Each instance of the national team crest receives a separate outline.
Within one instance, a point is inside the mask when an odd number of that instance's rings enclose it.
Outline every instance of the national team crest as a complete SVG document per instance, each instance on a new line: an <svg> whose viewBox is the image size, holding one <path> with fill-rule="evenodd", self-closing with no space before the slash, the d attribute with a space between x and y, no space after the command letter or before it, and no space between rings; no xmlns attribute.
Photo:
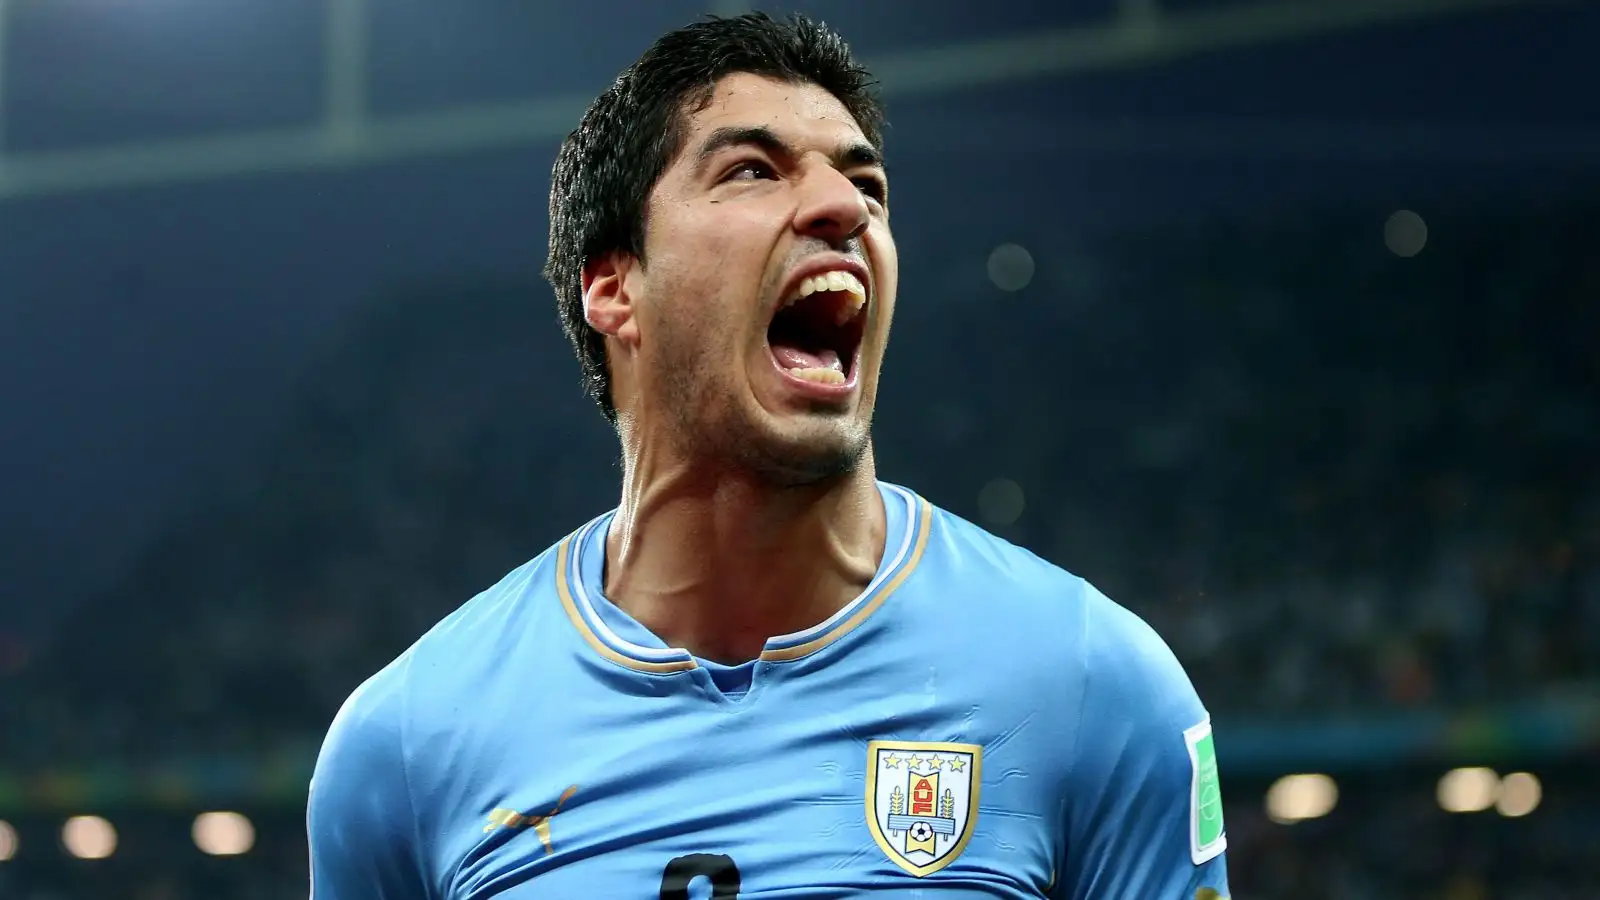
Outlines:
<svg viewBox="0 0 1600 900"><path fill-rule="evenodd" d="M866 810L869 827L875 839L890 859L910 874L920 877L936 872L953 862L969 841L977 818L982 750L978 745L955 743L871 741L868 750Z"/></svg>

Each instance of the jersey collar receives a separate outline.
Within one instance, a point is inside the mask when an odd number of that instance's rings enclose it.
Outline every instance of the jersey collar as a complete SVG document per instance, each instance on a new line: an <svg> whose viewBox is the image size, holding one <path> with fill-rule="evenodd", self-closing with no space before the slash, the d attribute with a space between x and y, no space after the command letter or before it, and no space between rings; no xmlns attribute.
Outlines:
<svg viewBox="0 0 1600 900"><path fill-rule="evenodd" d="M568 617L583 639L596 652L613 663L644 673L667 674L695 669L699 664L687 650L668 646L604 597L602 587L605 535L614 510L588 523L558 544L556 572L557 593ZM828 619L808 629L768 639L759 659L770 662L788 662L810 656L842 638L865 622L917 567L928 539L932 518L931 504L905 488L878 482L888 521L884 552L878 570L865 590Z"/></svg>

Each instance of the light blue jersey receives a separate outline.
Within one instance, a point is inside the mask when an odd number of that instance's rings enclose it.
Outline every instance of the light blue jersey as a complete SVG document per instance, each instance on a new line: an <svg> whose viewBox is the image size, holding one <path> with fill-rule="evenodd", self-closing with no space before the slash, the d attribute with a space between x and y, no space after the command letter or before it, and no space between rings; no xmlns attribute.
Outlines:
<svg viewBox="0 0 1600 900"><path fill-rule="evenodd" d="M1146 624L1081 580L894 485L879 484L888 512L888 539L879 571L864 594L814 629L770 639L759 659L739 667L713 664L667 646L606 599L601 590L607 514L585 526L456 611L351 696L331 727L312 782L308 819L314 900L481 900L697 898L783 900L860 897L1188 900L1228 894L1220 797L1208 715L1171 650Z"/></svg>

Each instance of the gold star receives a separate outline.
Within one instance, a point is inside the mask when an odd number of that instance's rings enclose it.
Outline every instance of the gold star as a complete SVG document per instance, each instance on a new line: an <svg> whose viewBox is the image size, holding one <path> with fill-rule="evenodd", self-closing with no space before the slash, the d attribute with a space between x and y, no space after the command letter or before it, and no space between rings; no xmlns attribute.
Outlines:
<svg viewBox="0 0 1600 900"><path fill-rule="evenodd" d="M948 761L952 771L964 771L965 760L959 758L955 758Z"/></svg>
<svg viewBox="0 0 1600 900"><path fill-rule="evenodd" d="M901 757L895 754L891 753L884 756L884 763L886 767L893 768L898 768L900 763L903 761Z"/></svg>

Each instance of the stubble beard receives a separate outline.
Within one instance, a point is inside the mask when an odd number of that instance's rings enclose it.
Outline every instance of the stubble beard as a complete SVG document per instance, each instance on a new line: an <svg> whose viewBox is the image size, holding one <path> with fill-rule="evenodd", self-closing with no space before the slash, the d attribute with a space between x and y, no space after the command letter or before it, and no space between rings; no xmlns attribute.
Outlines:
<svg viewBox="0 0 1600 900"><path fill-rule="evenodd" d="M701 464L727 467L777 488L797 488L842 479L858 471L870 445L870 428L847 414L814 413L780 432L757 421L726 385L718 384L711 367L698 357L677 359L665 368L664 393L671 408L676 441L687 455Z"/></svg>

